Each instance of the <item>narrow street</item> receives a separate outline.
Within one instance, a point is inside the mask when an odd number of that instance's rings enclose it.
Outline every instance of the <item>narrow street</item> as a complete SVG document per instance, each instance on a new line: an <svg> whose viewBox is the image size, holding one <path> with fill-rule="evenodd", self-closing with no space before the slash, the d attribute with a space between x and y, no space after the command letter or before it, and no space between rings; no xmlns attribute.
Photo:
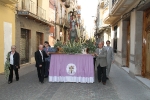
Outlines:
<svg viewBox="0 0 150 100"><path fill-rule="evenodd" d="M7 81L6 83L4 78L3 80L1 79L5 76L4 75L0 75L1 80L0 83L0 100L150 100L150 89L145 86L137 80L130 77L128 73L114 64L113 64L110 75L110 79L108 80L106 85L101 84L103 83L97 83L97 78L93 84L69 83L52 83L48 82L48 78L47 80L46 78L44 84L42 84L38 81L36 69L34 65L26 66L20 69L20 80L17 82L14 80L12 84L7 84Z"/></svg>

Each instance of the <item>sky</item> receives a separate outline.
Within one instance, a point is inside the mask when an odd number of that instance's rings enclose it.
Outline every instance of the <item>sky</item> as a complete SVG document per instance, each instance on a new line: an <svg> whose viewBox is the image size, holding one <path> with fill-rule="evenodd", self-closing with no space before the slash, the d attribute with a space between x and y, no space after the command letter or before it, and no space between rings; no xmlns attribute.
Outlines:
<svg viewBox="0 0 150 100"><path fill-rule="evenodd" d="M95 26L94 19L95 21L96 17L92 17L92 16L96 16L98 1L99 0L78 0L78 4L81 5L81 18L84 19L84 26L86 26L86 29L89 35L91 32L91 31Z"/></svg>

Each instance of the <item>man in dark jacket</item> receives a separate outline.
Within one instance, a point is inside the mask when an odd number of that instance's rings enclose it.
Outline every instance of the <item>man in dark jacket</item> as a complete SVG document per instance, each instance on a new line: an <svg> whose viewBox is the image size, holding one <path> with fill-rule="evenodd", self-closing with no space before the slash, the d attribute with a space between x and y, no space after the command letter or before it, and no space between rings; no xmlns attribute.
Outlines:
<svg viewBox="0 0 150 100"><path fill-rule="evenodd" d="M20 57L18 52L16 52L16 46L14 45L11 46L11 51L9 53L10 57L9 55L10 59L9 57L10 67L10 69L9 67L10 71L9 77L8 84L12 83L13 79L13 69L15 71L16 79L16 81L19 81L19 77L18 70L20 67L20 62L19 64L20 60Z"/></svg>
<svg viewBox="0 0 150 100"><path fill-rule="evenodd" d="M37 70L39 81L42 83L44 83L44 72L45 62L45 58L48 57L48 54L45 53L45 51L43 51L43 45L39 45L39 50L35 52L35 58Z"/></svg>

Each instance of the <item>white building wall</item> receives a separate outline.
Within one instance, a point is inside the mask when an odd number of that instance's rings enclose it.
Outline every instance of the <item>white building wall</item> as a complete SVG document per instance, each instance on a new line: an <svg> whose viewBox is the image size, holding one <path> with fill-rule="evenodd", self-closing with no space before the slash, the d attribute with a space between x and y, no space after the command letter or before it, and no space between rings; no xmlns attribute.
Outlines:
<svg viewBox="0 0 150 100"><path fill-rule="evenodd" d="M135 45L134 47L135 43L135 36L136 32L135 34L136 22L136 12L134 11L132 13L131 11L131 16L130 20L131 18L130 23L130 54L133 54L134 56L135 52Z"/></svg>
<svg viewBox="0 0 150 100"><path fill-rule="evenodd" d="M118 24L117 33L117 51L122 51L122 22L121 20Z"/></svg>

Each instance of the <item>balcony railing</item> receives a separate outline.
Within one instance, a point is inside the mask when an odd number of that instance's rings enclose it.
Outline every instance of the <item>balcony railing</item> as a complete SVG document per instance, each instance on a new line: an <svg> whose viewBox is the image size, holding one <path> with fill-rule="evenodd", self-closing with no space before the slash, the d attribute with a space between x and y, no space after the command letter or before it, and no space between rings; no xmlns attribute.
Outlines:
<svg viewBox="0 0 150 100"><path fill-rule="evenodd" d="M19 1L17 0L0 0L1 1L6 4L15 4Z"/></svg>
<svg viewBox="0 0 150 100"><path fill-rule="evenodd" d="M67 0L62 0L60 1L65 2Z"/></svg>
<svg viewBox="0 0 150 100"><path fill-rule="evenodd" d="M41 7L38 6L37 9L38 12L37 13L38 16L44 19L46 19L46 10L45 10Z"/></svg>
<svg viewBox="0 0 150 100"><path fill-rule="evenodd" d="M68 20L64 18L60 18L59 23L59 25L63 26L64 28L64 26L69 28L70 26L70 24Z"/></svg>
<svg viewBox="0 0 150 100"><path fill-rule="evenodd" d="M109 5L109 0L105 0L104 5L104 9L108 7Z"/></svg>
<svg viewBox="0 0 150 100"><path fill-rule="evenodd" d="M117 1L119 0L112 0L112 7Z"/></svg>
<svg viewBox="0 0 150 100"><path fill-rule="evenodd" d="M28 11L34 14L36 14L36 8L35 3L31 0L22 0L21 4L22 6L21 5L22 8L18 10Z"/></svg>
<svg viewBox="0 0 150 100"><path fill-rule="evenodd" d="M19 2L18 6L20 4L20 8L18 7L18 10L21 11L27 11L35 15L36 15L41 18L46 19L46 10L41 7L40 7L35 4L36 3L31 0L21 0L21 2Z"/></svg>
<svg viewBox="0 0 150 100"><path fill-rule="evenodd" d="M65 5L66 8L69 8L70 6L70 0L66 0Z"/></svg>

